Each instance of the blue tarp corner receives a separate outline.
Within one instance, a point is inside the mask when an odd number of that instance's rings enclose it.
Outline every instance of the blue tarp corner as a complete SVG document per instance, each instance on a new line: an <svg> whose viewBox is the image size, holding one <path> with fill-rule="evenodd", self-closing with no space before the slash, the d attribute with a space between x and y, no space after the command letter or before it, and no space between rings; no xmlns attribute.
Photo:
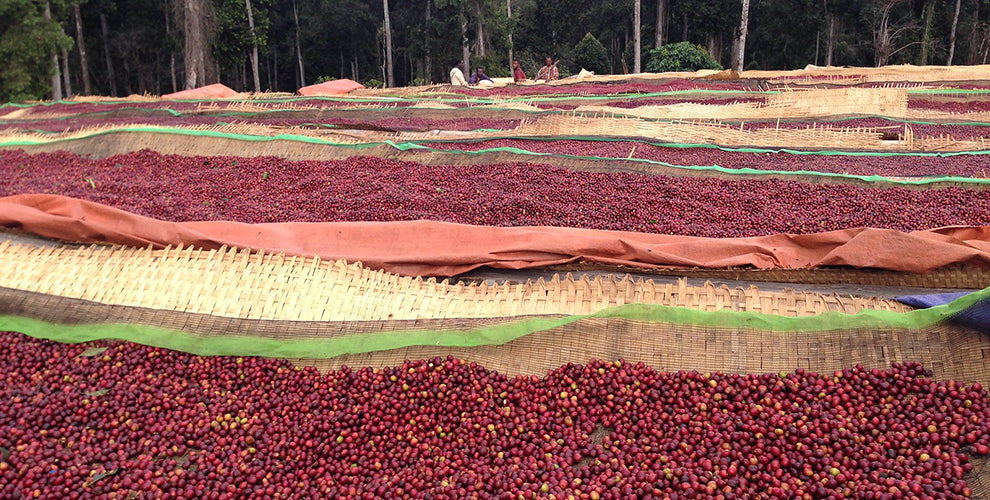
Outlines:
<svg viewBox="0 0 990 500"><path fill-rule="evenodd" d="M954 322L977 330L984 333L990 333L990 298L985 298L976 302L971 306L955 314L949 319ZM953 292L936 294L918 295L895 297L896 301L918 308L929 308L944 305L968 295L973 292Z"/></svg>

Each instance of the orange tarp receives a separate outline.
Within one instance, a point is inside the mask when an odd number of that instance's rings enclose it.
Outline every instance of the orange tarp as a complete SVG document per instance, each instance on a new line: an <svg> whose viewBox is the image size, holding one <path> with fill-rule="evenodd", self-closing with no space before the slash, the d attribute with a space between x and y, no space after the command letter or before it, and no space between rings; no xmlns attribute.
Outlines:
<svg viewBox="0 0 990 500"><path fill-rule="evenodd" d="M222 84L219 83L193 89L185 90L169 94L163 95L161 99L198 99L221 98L230 98L235 97L238 93L232 89Z"/></svg>
<svg viewBox="0 0 990 500"><path fill-rule="evenodd" d="M300 88L297 92L303 96L338 95L345 94L353 90L358 89L365 88L365 86L359 83L349 79L339 79Z"/></svg>
<svg viewBox="0 0 990 500"><path fill-rule="evenodd" d="M752 267L763 269L792 269L831 266L865 267L919 273L954 264L990 265L990 227L952 227L906 233L891 230L860 228L806 235L779 235L722 239L552 227L486 227L428 221L243 224L232 222L171 222L152 219L91 202L56 195L30 194L0 198L0 225L46 237L78 242L104 242L135 246L189 245L211 249L224 245L270 252L361 262L369 267L409 276L454 276L482 266L517 269L577 262L586 262L643 267L707 268Z"/></svg>

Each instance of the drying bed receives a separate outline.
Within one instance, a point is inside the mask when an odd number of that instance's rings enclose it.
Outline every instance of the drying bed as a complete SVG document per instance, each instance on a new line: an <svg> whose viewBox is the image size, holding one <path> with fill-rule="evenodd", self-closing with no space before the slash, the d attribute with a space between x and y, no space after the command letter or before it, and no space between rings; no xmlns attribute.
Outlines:
<svg viewBox="0 0 990 500"><path fill-rule="evenodd" d="M856 227L871 227L910 231L950 225L985 225L990 223L990 194L987 190L952 187L940 189L874 188L835 184L819 184L775 179L755 180L657 176L623 173L576 172L546 165L527 163L450 167L366 157L334 161L290 161L277 158L207 157L163 155L146 151L93 160L67 153L29 155L12 150L0 152L0 167L5 178L0 194L43 193L77 197L155 218L174 221L227 220L249 223L280 222L432 220L491 226L558 226L712 237L733 237L791 233L806 234Z"/></svg>
<svg viewBox="0 0 990 500"><path fill-rule="evenodd" d="M975 468L970 456L986 453L990 435L990 404L980 386L930 380L922 367L911 363L881 370L858 367L822 375L805 371L758 375L689 372L663 373L642 364L598 361L562 366L540 377L510 377L450 357L408 362L387 369L342 369L324 373L262 358L201 357L125 343L64 345L3 333L0 351L8 364L0 395L9 405L0 417L1 495L9 497L115 498L146 494L168 498L237 498L255 496L439 498L492 497L640 498L653 495L676 498L749 498L759 494L815 498L892 494L961 499L973 495L965 479Z"/></svg>

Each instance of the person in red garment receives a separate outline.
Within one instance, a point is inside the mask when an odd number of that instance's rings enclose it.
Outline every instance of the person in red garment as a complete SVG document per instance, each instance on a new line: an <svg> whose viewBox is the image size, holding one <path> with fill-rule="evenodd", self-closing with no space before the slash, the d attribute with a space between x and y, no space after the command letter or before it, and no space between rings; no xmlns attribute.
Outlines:
<svg viewBox="0 0 990 500"><path fill-rule="evenodd" d="M512 63L513 70L513 74L514 82L518 83L527 79L526 75L520 65L518 60L514 60Z"/></svg>

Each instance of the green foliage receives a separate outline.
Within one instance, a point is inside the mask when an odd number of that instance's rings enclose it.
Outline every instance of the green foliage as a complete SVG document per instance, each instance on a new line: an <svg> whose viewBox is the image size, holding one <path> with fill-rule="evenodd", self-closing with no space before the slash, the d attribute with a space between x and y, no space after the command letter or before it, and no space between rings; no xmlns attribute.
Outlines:
<svg viewBox="0 0 990 500"><path fill-rule="evenodd" d="M61 29L57 22L46 20L43 14L43 3L29 0L0 0L0 59L4 69L0 73L0 102L31 100L44 98L50 91L50 80L54 72L52 57L59 49L72 47L72 40Z"/></svg>
<svg viewBox="0 0 990 500"><path fill-rule="evenodd" d="M497 56L475 57L471 58L471 65L470 72L465 68L465 79L480 66L484 68L485 74L492 78L499 77L507 77L511 76L511 68L505 54L501 57Z"/></svg>
<svg viewBox="0 0 990 500"><path fill-rule="evenodd" d="M362 84L368 88L384 88L385 86L383 81L376 78L370 78Z"/></svg>
<svg viewBox="0 0 990 500"><path fill-rule="evenodd" d="M319 77L318 77L315 83L318 84L336 80L337 78L330 76L321 76Z"/></svg>
<svg viewBox="0 0 990 500"><path fill-rule="evenodd" d="M748 34L746 61L746 69L798 69L815 62L815 49L819 48L821 63L824 58L823 54L827 36L822 9L822 0L762 0L754 5L749 19L759 19L760 23L754 23Z"/></svg>
<svg viewBox="0 0 990 500"><path fill-rule="evenodd" d="M217 26L217 33L213 48L217 60L223 68L227 70L244 63L247 58L247 53L256 41L260 49L268 44L268 32L271 25L269 10L274 0L252 0L252 15L255 27L254 40L252 38L248 20L245 0L215 0L214 4Z"/></svg>
<svg viewBox="0 0 990 500"><path fill-rule="evenodd" d="M512 17L506 15L506 0L394 0L390 3L396 83L445 82L451 64L462 57L461 23L466 21L472 66L482 64L491 76L508 76L508 35L512 33L514 56L532 78L548 55L558 61L562 78L583 67L599 73L618 73L634 67L630 34L633 0L512 0ZM383 20L382 0L252 0L262 85L277 90L294 90L320 76L356 79L381 78L384 50L376 36ZM98 94L164 93L172 90L170 62L174 59L178 84L184 80L182 0L49 0L53 18L67 34L76 35L71 5L79 1L93 91ZM747 68L790 69L824 61L828 32L827 15L836 21L833 65L873 66L878 0L761 0L753 1L746 58ZM51 56L70 40L42 16L45 0L0 0L0 99L35 99L50 95ZM890 49L889 63L917 63L924 46L929 64L943 64L947 59L955 3L950 0L900 0L890 17L890 30L902 32ZM739 25L739 1L677 0L667 2L666 39L714 47L713 59L723 63ZM209 0L209 42L215 62L207 65L208 80L233 84L249 73L246 64L251 45L244 0ZM960 14L953 60L957 64L981 64L987 0L968 0ZM643 2L642 62L646 70L661 69L650 65L657 3ZM591 62L583 39L589 31L605 47L607 70ZM79 52L69 51L69 74L76 89L81 75ZM296 44L296 13L299 21L299 43L306 81L301 83ZM478 58L477 23L482 20L486 58ZM923 42L926 6L935 6L928 38ZM694 69L687 64L675 69Z"/></svg>
<svg viewBox="0 0 990 500"><path fill-rule="evenodd" d="M608 54L605 48L591 33L587 33L584 37L574 48L574 62L576 68L583 68L598 74L605 74L609 72Z"/></svg>
<svg viewBox="0 0 990 500"><path fill-rule="evenodd" d="M666 44L654 49L649 52L650 59L646 66L647 72L694 71L701 69L711 69L722 70L722 66L710 55L704 47L686 42L680 42L673 44Z"/></svg>

